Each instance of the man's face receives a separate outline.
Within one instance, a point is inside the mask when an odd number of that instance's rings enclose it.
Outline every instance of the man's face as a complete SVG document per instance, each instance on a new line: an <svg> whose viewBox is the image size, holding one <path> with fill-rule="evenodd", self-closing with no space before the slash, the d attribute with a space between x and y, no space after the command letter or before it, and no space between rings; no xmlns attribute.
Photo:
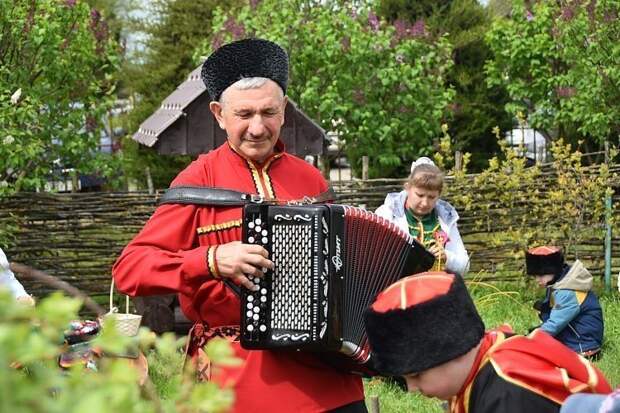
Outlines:
<svg viewBox="0 0 620 413"><path fill-rule="evenodd" d="M448 400L459 392L464 383L465 378L462 367L453 361L451 361L416 374L404 376L409 392L413 392L418 391L428 397L435 397L444 400Z"/></svg>
<svg viewBox="0 0 620 413"><path fill-rule="evenodd" d="M282 91L276 83L270 80L259 88L244 90L229 88L222 95L221 102L211 102L210 107L220 126L226 130L229 143L243 155L253 161L260 163L264 162L273 152L274 147L280 135L281 128L284 122L284 112L287 101L286 97L282 95Z"/></svg>
<svg viewBox="0 0 620 413"><path fill-rule="evenodd" d="M554 276L553 274L547 274L545 275L539 275L535 276L536 280L540 287L547 287L547 284L551 281L553 280Z"/></svg>
<svg viewBox="0 0 620 413"><path fill-rule="evenodd" d="M413 210L414 214L419 217L429 214L434 208L440 195L439 190L431 190L416 186L409 186L407 190L408 195L406 205L409 209Z"/></svg>

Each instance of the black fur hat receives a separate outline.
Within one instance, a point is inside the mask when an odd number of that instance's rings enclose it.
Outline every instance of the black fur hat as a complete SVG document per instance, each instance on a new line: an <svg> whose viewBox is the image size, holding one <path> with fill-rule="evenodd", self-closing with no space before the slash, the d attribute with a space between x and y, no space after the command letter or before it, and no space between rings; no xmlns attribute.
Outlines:
<svg viewBox="0 0 620 413"><path fill-rule="evenodd" d="M403 278L379 294L372 305L365 312L365 324L371 351L371 359L375 368L379 373L392 376L399 376L421 372L462 356L477 345L483 336L485 327L478 313L461 277L443 272L427 272Z"/></svg>
<svg viewBox="0 0 620 413"><path fill-rule="evenodd" d="M212 53L203 64L201 74L202 79L212 100L219 100L222 93L228 87L242 78L255 77L262 77L270 79L277 83L286 95L288 79L288 55L282 47L268 40L251 38L237 41L224 45Z"/></svg>
<svg viewBox="0 0 620 413"><path fill-rule="evenodd" d="M564 265L564 258L560 248L553 246L542 246L529 249L526 253L526 273L531 276L552 274L555 275L559 274L562 270Z"/></svg>

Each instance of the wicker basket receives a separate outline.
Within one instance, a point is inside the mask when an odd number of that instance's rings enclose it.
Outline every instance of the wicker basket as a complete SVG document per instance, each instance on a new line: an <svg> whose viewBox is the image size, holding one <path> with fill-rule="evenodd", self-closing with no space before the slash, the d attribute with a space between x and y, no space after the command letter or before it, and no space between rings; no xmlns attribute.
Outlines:
<svg viewBox="0 0 620 413"><path fill-rule="evenodd" d="M115 321L117 331L122 335L127 336L133 336L137 335L140 326L142 315L134 314L129 313L129 296L126 296L126 309L125 313L119 313L118 308L113 306L114 280L112 279L110 290L109 305L109 312L103 315L102 319L103 325L108 320L114 319Z"/></svg>

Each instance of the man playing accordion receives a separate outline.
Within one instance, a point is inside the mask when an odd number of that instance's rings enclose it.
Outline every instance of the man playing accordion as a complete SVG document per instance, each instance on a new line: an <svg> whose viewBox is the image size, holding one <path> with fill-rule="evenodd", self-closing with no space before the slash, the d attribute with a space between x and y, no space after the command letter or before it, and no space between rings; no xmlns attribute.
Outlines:
<svg viewBox="0 0 620 413"><path fill-rule="evenodd" d="M262 277L265 270L274 268L264 247L241 243L242 208L238 206L207 206L168 204L159 207L141 231L126 247L114 265L113 275L119 290L131 296L178 293L183 313L195 323L190 339L189 354L198 362L201 378L232 386L237 394L233 411L307 412L328 411L365 412L363 386L360 378L332 368L313 353L243 350L239 344L240 300L224 281L232 282L245 288L256 289L255 284L245 276ZM170 187L193 186L231 189L269 199L292 200L318 196L328 190L328 186L318 170L302 160L288 154L279 138L287 102L288 56L280 46L262 39L247 39L225 45L210 55L203 65L202 76L212 100L210 107L220 127L227 131L227 142L208 154L202 155L175 178ZM237 356L244 361L240 366L224 368L212 375L201 348L213 336L223 336L230 340Z"/></svg>

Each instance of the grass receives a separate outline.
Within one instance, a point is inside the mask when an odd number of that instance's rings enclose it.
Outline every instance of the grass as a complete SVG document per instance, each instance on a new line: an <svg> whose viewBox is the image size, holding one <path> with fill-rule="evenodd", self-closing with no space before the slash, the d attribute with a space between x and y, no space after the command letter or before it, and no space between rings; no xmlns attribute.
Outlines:
<svg viewBox="0 0 620 413"><path fill-rule="evenodd" d="M544 290L537 288L531 283L523 283L488 284L474 280L467 283L474 300L488 330L504 323L510 324L516 333L526 333L531 327L540 324L536 312L532 307L533 302L544 295ZM620 297L617 291L601 294L602 287L598 284L596 290L599 295L605 318L605 339L602 357L595 363L604 373L614 388L620 384L620 320ZM439 400L426 398L418 394L406 393L395 385L378 378L364 380L368 406L371 398L376 396L379 400L381 413L413 412L428 413L443 412L442 404ZM153 355L149 355L150 375L161 397L167 400L171 395L171 383L178 379L180 365L182 358L180 354L178 359L161 359Z"/></svg>

